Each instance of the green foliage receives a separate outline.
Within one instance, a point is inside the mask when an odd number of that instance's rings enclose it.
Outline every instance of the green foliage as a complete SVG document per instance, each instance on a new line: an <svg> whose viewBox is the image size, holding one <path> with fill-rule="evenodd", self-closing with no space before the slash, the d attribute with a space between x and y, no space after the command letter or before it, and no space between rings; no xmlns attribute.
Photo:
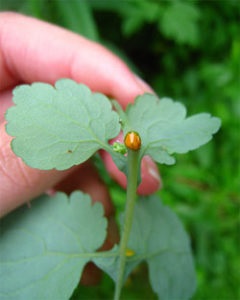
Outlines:
<svg viewBox="0 0 240 300"><path fill-rule="evenodd" d="M0 291L1 299L7 300L14 299L28 299L35 295L36 299L68 299L79 282L85 264L92 260L116 281L116 272L118 264L118 245L109 251L101 252L95 252L102 244L106 236L106 220L103 216L103 208L99 203L92 205L89 196L79 192L75 192L68 198L64 193L58 193L53 197L43 196L32 202L31 208L23 207L4 218L1 223L0 274L1 280ZM128 256L125 272L125 278L141 261L146 261L149 267L151 285L161 299L188 299L195 290L195 274L193 266L190 246L188 237L176 215L168 208L162 205L157 196L139 199L134 215L134 221L129 242L129 248L134 249L132 255ZM184 278L182 273L184 269Z"/></svg>
<svg viewBox="0 0 240 300"><path fill-rule="evenodd" d="M104 223L90 208L90 200L85 201L87 208L79 201L85 196L75 192L68 203L66 196L59 194L52 201L43 196L41 204L34 207L32 215L24 218L25 210L10 215L3 224L1 240L2 246L1 261L3 262L2 275L5 279L2 293L7 300L16 297L22 299L34 294L46 298L45 290L53 298L68 299L76 284L76 271L82 272L84 266L90 259L110 275L116 283L118 292L121 284L141 260L146 260L149 267L150 283L160 299L189 299L195 289L194 271L189 242L180 222L170 210L159 203L157 198L140 199L134 215L134 201L131 207L131 214L124 219L128 220L133 214L133 228L130 223L126 232L130 232L129 245L127 239L124 247L129 247L132 258L128 258L125 265L125 248L116 246L108 253L99 256L92 252L101 245L105 237L95 229L96 225ZM98 150L103 148L112 154L113 150L107 143L109 139L115 137L120 131L120 115L113 111L109 100L101 94L94 94L85 86L68 79L57 81L54 88L48 84L38 83L17 87L14 91L14 101L16 105L10 108L7 113L7 132L15 137L12 143L13 151L31 166L46 169L54 168L63 169L84 162ZM120 110L124 132L137 130L142 139L141 155L150 155L156 160L163 163L174 163L170 155L175 152L183 153L196 148L209 141L220 125L219 119L211 118L209 114L199 114L186 119L186 110L183 105L166 98L160 101L156 96L145 94L138 97L132 105L128 106L126 113ZM128 182L130 201L135 198L138 173L135 169L139 162L139 155L134 152L128 153L128 162L126 166L126 157L117 152L114 153L121 157L121 164L131 175ZM17 280L13 277L24 269L27 275L24 282L17 286L11 285L12 291L8 283ZM61 282L74 266L75 270L70 278L70 282L61 285L63 290L50 289L51 285L55 286ZM7 249L16 249L15 243L20 240L24 241L19 257ZM4 277L10 272L15 275L9 280ZM7 228L9 222L12 226L16 226L17 230ZM43 267L36 273L36 269L39 264ZM58 270L60 275L55 276L54 270ZM30 261L33 272L28 270ZM50 232L42 236L48 227ZM126 211L130 206L131 202L127 202ZM184 268L184 281L181 275ZM15 225L12 220L17 220ZM56 233L61 231L61 236ZM17 260L16 264L11 260ZM57 209L53 208L57 204Z"/></svg>
<svg viewBox="0 0 240 300"><path fill-rule="evenodd" d="M23 85L15 90L13 100L16 105L9 110L6 116L7 120L15 120L7 124L7 131L12 135L16 137L12 143L12 146L17 155L21 156L25 162L33 167L43 169L51 169L55 168L60 170L69 168L86 160L94 154L98 149L109 149L108 140L116 136L120 132L120 127L118 115L113 111L110 103L105 96L97 93L93 93L85 86L78 84L71 80L66 79L56 82L55 89L51 86L43 83L36 83L31 86Z"/></svg>
<svg viewBox="0 0 240 300"><path fill-rule="evenodd" d="M176 1L161 1L158 3L153 0L144 0L140 1L136 0L128 1L124 1L125 6L121 0L117 2L113 0L105 1L98 1L90 0L90 6L96 9L112 10L123 17L122 29L125 36L131 36L142 28L145 24L156 23L158 30L166 37L174 40L180 44L185 44L194 45L198 42L199 38L198 21L201 15L200 11L194 2Z"/></svg>
<svg viewBox="0 0 240 300"><path fill-rule="evenodd" d="M108 140L117 136L120 131L120 118L112 109L110 102L104 95L93 93L85 86L68 79L61 79L55 85L55 89L48 84L36 83L30 86L26 85L15 88L13 100L16 105L9 109L6 115L7 122L7 133L15 137L12 142L12 147L15 153L20 156L29 166L45 170L55 168L61 170L83 162L93 155L98 149L104 149L111 153L112 151L108 144ZM186 119L186 108L179 103L175 103L170 99L159 100L156 96L145 94L136 99L134 105L129 105L125 115L121 112L123 127L123 131L135 130L140 134L142 141L141 156L149 155L159 163L173 164L175 160L170 155L174 153L183 153L195 149L208 142L220 126L220 119L212 117L208 114L199 114ZM116 163L122 170L126 169L126 159L118 153L113 154ZM112 148L116 150L116 145Z"/></svg>
<svg viewBox="0 0 240 300"><path fill-rule="evenodd" d="M181 103L175 102L168 98L164 98L160 100L155 96L146 94L145 96L141 96L136 99L134 105L129 105L126 112L126 117L123 128L125 132L132 130L137 131L141 137L142 141L142 155L149 155L154 158L154 160L160 163L173 164L175 161L171 154L176 153L185 153L191 150L195 149L209 141L214 133L217 132L220 126L220 120L205 113L199 114L186 118L186 109Z"/></svg>
<svg viewBox="0 0 240 300"><path fill-rule="evenodd" d="M175 214L167 207L162 205L157 196L140 198L135 209L133 224L128 245L129 249L133 250L133 255L128 258L125 273L125 278L136 265L141 261L146 261L149 268L149 278L153 289L158 295L160 299L189 299L195 290L195 277L190 245L189 240L181 223ZM118 260L113 257L111 262L106 258L97 258L93 261L111 276L116 281Z"/></svg>
<svg viewBox="0 0 240 300"><path fill-rule="evenodd" d="M167 207L161 204L157 196L143 198L139 201L135 211L134 221L129 244L129 248L134 250L138 254L147 262L149 269L150 282L154 290L158 295L160 299L189 299L194 292L196 287L193 263L191 253L191 249L188 237L180 221L174 213ZM160 235L163 238L159 239Z"/></svg>
<svg viewBox="0 0 240 300"><path fill-rule="evenodd" d="M102 244L106 236L106 220L103 216L103 207L98 203L92 206L90 197L79 192L74 192L69 199L65 194L59 193L53 197L45 196L40 197L33 202L31 208L23 207L4 218L1 222L0 241L1 241L0 254L0 276L1 280L0 293L2 300L19 299L31 299L34 297L37 299L69 299L73 290L79 282L79 279L85 264L89 261L96 251Z"/></svg>
<svg viewBox="0 0 240 300"><path fill-rule="evenodd" d="M193 2L185 2L171 1L164 11L159 23L160 29L166 37L171 38L180 44L185 44L194 45L198 42L199 38L199 33L198 29L197 22L200 16L200 12Z"/></svg>

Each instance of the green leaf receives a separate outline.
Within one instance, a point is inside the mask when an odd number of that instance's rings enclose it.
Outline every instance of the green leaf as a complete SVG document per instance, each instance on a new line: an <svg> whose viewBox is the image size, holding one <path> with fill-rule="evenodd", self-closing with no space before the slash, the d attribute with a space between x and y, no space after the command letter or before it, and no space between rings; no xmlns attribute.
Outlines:
<svg viewBox="0 0 240 300"><path fill-rule="evenodd" d="M101 257L99 256L93 259L93 262L101 269L105 272L112 278L115 283L117 282L117 274L119 263L119 246L115 245L111 250L104 252L106 254ZM134 259L127 258L127 259L124 272L124 280L126 280L135 267L142 261L142 257L135 256Z"/></svg>
<svg viewBox="0 0 240 300"><path fill-rule="evenodd" d="M92 205L90 197L80 192L75 192L68 198L64 193L58 193L53 197L43 196L32 202L31 208L23 207L12 213L1 220L0 243L0 296L1 300L52 299L69 299L74 289L79 282L84 265L90 260L94 253L103 243L106 236L106 220L103 216L103 207L98 203Z"/></svg>
<svg viewBox="0 0 240 300"><path fill-rule="evenodd" d="M181 222L171 209L162 204L157 196L140 198L135 210L134 220L129 243L129 248L136 252L136 258L129 259L130 262L142 258L147 262L149 269L149 274L151 286L161 300L182 300L189 299L192 295L195 289L196 285L195 273L194 268L189 239L183 227Z"/></svg>
<svg viewBox="0 0 240 300"><path fill-rule="evenodd" d="M198 24L197 22L200 16L200 12L198 8L192 3L186 3L178 1L177 2L173 2L169 5L166 8L161 19L160 18L159 26L162 31L167 37L175 39L179 43L184 44L196 45L199 39Z"/></svg>
<svg viewBox="0 0 240 300"><path fill-rule="evenodd" d="M175 161L171 154L176 153L184 153L197 148L211 140L213 134L217 132L220 126L220 120L206 113L199 114L186 118L186 109L182 104L167 98L160 99L153 95L146 94L136 99L134 105L129 105L126 112L127 116L127 123L125 120L124 131L125 133L130 130L136 131L140 134L142 141L142 155L148 155L152 156L154 160L160 163L173 164Z"/></svg>
<svg viewBox="0 0 240 300"><path fill-rule="evenodd" d="M173 211L162 204L157 196L142 197L137 203L135 209L133 222L128 247L134 252L133 256L127 257L124 276L125 281L131 272L140 262L144 261L148 262L150 281L153 289L161 300L172 300L177 299L185 300L190 298L194 291L196 286L195 272L194 268L189 239L180 221ZM117 278L117 273L119 258L113 255L113 258L101 257L95 258L94 261L100 268L109 274L112 279L116 282ZM115 254L120 248L116 245L109 253Z"/></svg>
<svg viewBox="0 0 240 300"><path fill-rule="evenodd" d="M69 168L74 165L79 164L85 161L95 153L98 149L109 149L108 140L115 137L119 133L120 129L119 118L116 112L112 111L112 107L110 101L103 94L93 93L85 86L68 79L63 79L56 82L55 88L48 84L42 83L35 83L31 85L23 85L15 89L13 100L16 105L12 107L7 111L6 118L8 122L6 129L9 134L15 137L12 142L13 151L25 161L30 166L41 169L50 169L55 168L60 170Z"/></svg>

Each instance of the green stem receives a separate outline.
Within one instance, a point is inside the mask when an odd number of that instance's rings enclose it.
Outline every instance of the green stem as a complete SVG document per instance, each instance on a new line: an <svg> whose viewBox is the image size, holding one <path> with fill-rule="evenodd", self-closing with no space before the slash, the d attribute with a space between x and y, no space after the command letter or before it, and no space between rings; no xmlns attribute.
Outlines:
<svg viewBox="0 0 240 300"><path fill-rule="evenodd" d="M123 285L125 265L126 261L126 251L132 224L134 209L136 199L136 195L138 176L139 160L138 162L139 155L139 151L128 149L128 174L126 204L123 227L120 243L119 252L119 257L118 274L115 291L114 300L119 300L120 298L121 290Z"/></svg>

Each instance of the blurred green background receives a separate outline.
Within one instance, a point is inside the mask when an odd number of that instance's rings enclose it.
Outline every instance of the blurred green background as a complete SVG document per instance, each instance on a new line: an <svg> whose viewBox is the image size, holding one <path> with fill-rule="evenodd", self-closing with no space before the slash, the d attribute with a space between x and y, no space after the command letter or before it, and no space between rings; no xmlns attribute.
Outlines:
<svg viewBox="0 0 240 300"><path fill-rule="evenodd" d="M171 206L179 215L191 236L196 265L198 281L198 288L193 300L240 300L240 195L240 163L239 159L240 147L240 2L236 0L203 1L171 0L167 1L155 0L7 0L0 0L0 9L17 11L58 24L103 44L119 55L140 76L151 85L160 96L168 96L185 103L190 114L205 111L221 118L222 128L212 142L192 153L177 156L177 164L171 167L161 166L160 169L165 187L159 193L165 203ZM123 299L157 299L149 286L146 267L142 266L133 273L124 288ZM104 274L101 286L91 287L80 287L71 299L111 299L114 284ZM109 179L105 178L111 186L111 194L118 209L123 206L124 192Z"/></svg>

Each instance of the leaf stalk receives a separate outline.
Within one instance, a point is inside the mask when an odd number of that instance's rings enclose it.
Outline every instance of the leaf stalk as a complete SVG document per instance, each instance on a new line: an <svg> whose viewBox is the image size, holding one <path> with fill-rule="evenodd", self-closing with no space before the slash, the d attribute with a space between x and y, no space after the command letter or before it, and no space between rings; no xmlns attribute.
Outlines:
<svg viewBox="0 0 240 300"><path fill-rule="evenodd" d="M127 247L132 225L134 210L137 195L136 193L138 181L139 163L139 150L134 150L128 149L127 164L128 169L127 184L126 204L124 218L123 226L120 243L119 252L119 262L117 276L117 280L115 289L114 300L120 300L121 291L124 281L124 273L126 261L126 253Z"/></svg>

